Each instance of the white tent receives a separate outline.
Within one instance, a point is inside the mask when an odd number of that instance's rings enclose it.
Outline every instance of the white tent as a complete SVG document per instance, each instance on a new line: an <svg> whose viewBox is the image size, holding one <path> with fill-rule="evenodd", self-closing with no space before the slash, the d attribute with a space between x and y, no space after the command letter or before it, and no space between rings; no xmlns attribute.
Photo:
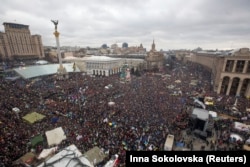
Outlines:
<svg viewBox="0 0 250 167"><path fill-rule="evenodd" d="M111 106L115 105L115 102L110 101L109 103L108 101L108 105Z"/></svg>
<svg viewBox="0 0 250 167"><path fill-rule="evenodd" d="M46 131L45 135L46 133L47 141L49 146L53 145L57 145L61 143L62 141L66 139L66 136L62 128L60 127L54 129L53 130L47 131Z"/></svg>
<svg viewBox="0 0 250 167"><path fill-rule="evenodd" d="M109 161L103 166L106 167L113 167L117 165L118 161L118 156L119 158L118 154L114 154L116 155L113 155Z"/></svg>
<svg viewBox="0 0 250 167"><path fill-rule="evenodd" d="M43 149L43 151L39 154L38 159L41 159L46 158L50 155L54 153L56 152L54 151L56 151L58 147L53 147L49 149Z"/></svg>
<svg viewBox="0 0 250 167"><path fill-rule="evenodd" d="M181 83L181 80L176 80L175 83Z"/></svg>
<svg viewBox="0 0 250 167"><path fill-rule="evenodd" d="M11 110L16 113L17 113L17 114L21 112L19 108L15 107Z"/></svg>
<svg viewBox="0 0 250 167"><path fill-rule="evenodd" d="M94 147L83 154L83 155L91 164L95 165L103 161L108 155L105 154L102 149L96 146Z"/></svg>
<svg viewBox="0 0 250 167"><path fill-rule="evenodd" d="M234 122L234 128L240 131L244 131L249 132L250 130L250 125L247 125L243 123L238 122Z"/></svg>
<svg viewBox="0 0 250 167"><path fill-rule="evenodd" d="M211 111L209 111L209 116L210 114L213 118L217 118L218 116L217 112Z"/></svg>
<svg viewBox="0 0 250 167"><path fill-rule="evenodd" d="M235 138L236 141L240 140L238 141L243 141L243 139L240 135L233 133L231 133L230 136L230 138Z"/></svg>
<svg viewBox="0 0 250 167"><path fill-rule="evenodd" d="M81 153L75 145L71 145L65 148L61 151L55 155L38 166L39 167L51 166L55 167L59 167L66 166L66 165L70 167L77 166L84 166L93 167L93 166L87 158L83 157L82 153Z"/></svg>

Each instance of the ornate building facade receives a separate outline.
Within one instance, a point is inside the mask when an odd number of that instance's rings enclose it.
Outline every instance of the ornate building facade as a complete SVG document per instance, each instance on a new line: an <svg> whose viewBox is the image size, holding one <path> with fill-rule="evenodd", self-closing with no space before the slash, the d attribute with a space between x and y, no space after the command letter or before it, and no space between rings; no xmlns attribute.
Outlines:
<svg viewBox="0 0 250 167"><path fill-rule="evenodd" d="M19 24L13 23L5 23L7 22L3 23L5 31L6 32L0 32L0 59L4 61L7 60L19 60L32 59L36 59L43 58L44 56L44 51L41 36L39 35L31 35L28 25Z"/></svg>
<svg viewBox="0 0 250 167"><path fill-rule="evenodd" d="M152 46L152 47L150 51L148 52L146 57L145 58L145 59L147 63L147 69L150 70L157 69L161 70L163 68L164 60L164 55L160 52L156 51L155 46L154 40Z"/></svg>
<svg viewBox="0 0 250 167"><path fill-rule="evenodd" d="M95 75L104 76L108 76L119 73L121 69L121 62L119 58L112 58L104 56L90 56L92 57L88 57L85 59L86 67L86 71L88 75Z"/></svg>
<svg viewBox="0 0 250 167"><path fill-rule="evenodd" d="M219 94L223 94L230 95L250 97L250 52L249 48L242 48L240 49L234 50L226 54L222 54L218 52L216 53L195 52L186 57L187 61L195 62L203 65L207 67L211 70L211 75L213 90Z"/></svg>

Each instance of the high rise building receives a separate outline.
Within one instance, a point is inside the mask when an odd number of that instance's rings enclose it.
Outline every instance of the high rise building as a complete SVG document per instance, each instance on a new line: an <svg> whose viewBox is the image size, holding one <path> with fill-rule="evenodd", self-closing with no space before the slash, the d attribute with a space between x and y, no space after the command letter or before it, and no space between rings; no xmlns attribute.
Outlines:
<svg viewBox="0 0 250 167"><path fill-rule="evenodd" d="M9 60L20 60L35 59L39 59L44 57L44 51L42 41L42 39L40 35L31 35L30 30L28 25L19 24L13 23L5 23L7 22L3 23L5 32L0 32L0 58L2 61Z"/></svg>

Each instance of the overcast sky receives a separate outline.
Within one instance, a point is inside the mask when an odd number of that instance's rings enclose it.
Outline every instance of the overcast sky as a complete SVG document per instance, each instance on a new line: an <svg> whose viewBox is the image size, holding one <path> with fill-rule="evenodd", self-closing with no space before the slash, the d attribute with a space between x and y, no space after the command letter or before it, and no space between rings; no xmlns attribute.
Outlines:
<svg viewBox="0 0 250 167"><path fill-rule="evenodd" d="M227 49L245 47L250 47L250 0L87 0L1 0L0 11L0 22L11 22L29 25L31 34L41 34L44 46L55 46L56 42L53 34L54 30L54 26L50 19L59 20L58 29L60 33L60 45L63 46L99 47L105 43L109 46L116 43L120 46L123 42L127 42L131 46L138 46L142 43L149 51L154 38L157 50L180 49L193 49L199 47L206 49ZM0 31L5 31L2 24Z"/></svg>

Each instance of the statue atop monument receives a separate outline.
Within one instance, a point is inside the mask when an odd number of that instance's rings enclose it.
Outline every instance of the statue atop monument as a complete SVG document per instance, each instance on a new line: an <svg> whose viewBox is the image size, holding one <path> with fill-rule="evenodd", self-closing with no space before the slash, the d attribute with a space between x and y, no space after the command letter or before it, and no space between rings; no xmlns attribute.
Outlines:
<svg viewBox="0 0 250 167"><path fill-rule="evenodd" d="M54 23L55 27L55 31L57 31L58 20L50 20Z"/></svg>

